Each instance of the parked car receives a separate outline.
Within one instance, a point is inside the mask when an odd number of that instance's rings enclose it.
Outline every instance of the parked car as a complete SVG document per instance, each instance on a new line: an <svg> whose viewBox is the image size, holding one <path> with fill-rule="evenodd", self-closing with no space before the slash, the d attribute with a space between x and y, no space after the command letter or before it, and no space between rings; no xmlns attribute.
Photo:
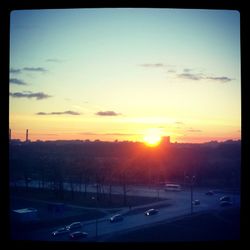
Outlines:
<svg viewBox="0 0 250 250"><path fill-rule="evenodd" d="M77 231L72 233L69 235L70 238L75 240L78 239L85 238L89 235L88 234L87 232Z"/></svg>
<svg viewBox="0 0 250 250"><path fill-rule="evenodd" d="M192 203L194 205L199 205L200 203L200 201L198 200L193 200Z"/></svg>
<svg viewBox="0 0 250 250"><path fill-rule="evenodd" d="M79 222L74 222L69 225L65 227L67 228L65 229L71 230L79 228L82 228L82 224Z"/></svg>
<svg viewBox="0 0 250 250"><path fill-rule="evenodd" d="M145 212L146 217L147 216L148 216L156 214L160 211L156 209L153 209L153 208L148 210Z"/></svg>
<svg viewBox="0 0 250 250"><path fill-rule="evenodd" d="M222 196L220 199L220 201L231 201L231 198L228 196Z"/></svg>
<svg viewBox="0 0 250 250"><path fill-rule="evenodd" d="M213 190L210 190L204 194L208 195L214 195L214 191Z"/></svg>
<svg viewBox="0 0 250 250"><path fill-rule="evenodd" d="M53 236L61 235L64 234L69 233L69 230L64 227L62 228L60 228L53 232L52 233Z"/></svg>
<svg viewBox="0 0 250 250"><path fill-rule="evenodd" d="M231 201L221 201L220 204L221 207L230 206L233 204Z"/></svg>
<svg viewBox="0 0 250 250"><path fill-rule="evenodd" d="M115 214L117 215L113 215L110 219L111 224L113 222L123 221L122 220L124 219L122 215L120 214Z"/></svg>

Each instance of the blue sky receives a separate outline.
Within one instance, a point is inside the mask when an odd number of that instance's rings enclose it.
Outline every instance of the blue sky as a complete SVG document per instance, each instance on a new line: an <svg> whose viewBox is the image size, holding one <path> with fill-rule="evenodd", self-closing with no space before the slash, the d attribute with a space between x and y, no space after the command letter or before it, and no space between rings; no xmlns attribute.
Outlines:
<svg viewBox="0 0 250 250"><path fill-rule="evenodd" d="M233 138L240 138L241 109L240 104L240 15L237 11L209 10L155 9L95 9L37 10L17 11L11 12L10 57L10 79L10 127L19 133L31 123L34 134L53 133L59 130L62 137L75 138L80 134L92 134L91 139L114 131L125 136L117 139L140 140L142 134L153 127L163 127L161 131L162 135L170 135L178 141L199 141L214 137L218 139ZM115 115L97 116L98 111L114 111ZM46 97L38 99L29 95L33 93L43 93ZM176 121L186 125L181 128L175 128ZM69 110L80 114L74 116L64 112ZM104 137L103 139L112 140L118 138ZM138 134L133 139L129 134ZM46 115L36 115L43 111ZM195 133L190 131L201 131ZM57 112L62 112L59 116Z"/></svg>

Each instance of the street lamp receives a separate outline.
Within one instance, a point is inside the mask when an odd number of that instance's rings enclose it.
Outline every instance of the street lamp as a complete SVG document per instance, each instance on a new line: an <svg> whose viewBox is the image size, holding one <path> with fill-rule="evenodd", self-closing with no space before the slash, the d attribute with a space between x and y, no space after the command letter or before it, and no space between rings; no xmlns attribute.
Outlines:
<svg viewBox="0 0 250 250"><path fill-rule="evenodd" d="M96 217L95 230L96 228L95 232L96 230L96 241L98 237L98 217ZM93 200L95 200L96 204L96 210L97 208L97 201L96 196L95 198L94 196L90 198Z"/></svg>
<svg viewBox="0 0 250 250"><path fill-rule="evenodd" d="M191 215L193 212L193 185L195 181L196 177L195 175L191 176L188 176L187 174L186 179L190 180L189 181L190 189L190 203Z"/></svg>

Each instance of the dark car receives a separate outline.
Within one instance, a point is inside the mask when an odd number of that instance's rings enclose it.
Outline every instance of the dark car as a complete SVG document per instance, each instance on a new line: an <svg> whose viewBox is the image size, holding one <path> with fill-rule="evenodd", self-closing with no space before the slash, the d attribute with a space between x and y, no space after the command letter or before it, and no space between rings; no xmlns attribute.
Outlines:
<svg viewBox="0 0 250 250"><path fill-rule="evenodd" d="M153 208L148 210L145 212L146 217L147 216L148 216L156 214L160 211L156 209L153 209Z"/></svg>
<svg viewBox="0 0 250 250"><path fill-rule="evenodd" d="M74 240L78 239L85 238L89 235L88 234L87 232L77 231L72 233L71 232L70 237L72 239L76 239Z"/></svg>
<svg viewBox="0 0 250 250"><path fill-rule="evenodd" d="M60 228L53 232L52 233L53 236L55 236L69 233L69 230L64 227L62 228Z"/></svg>
<svg viewBox="0 0 250 250"><path fill-rule="evenodd" d="M200 201L198 200L193 200L192 203L194 205L199 205L200 203Z"/></svg>
<svg viewBox="0 0 250 250"><path fill-rule="evenodd" d="M220 199L220 201L231 201L231 198L228 196L222 196Z"/></svg>
<svg viewBox="0 0 250 250"><path fill-rule="evenodd" d="M232 204L232 202L230 201L221 201L220 204L221 207L231 206Z"/></svg>
<svg viewBox="0 0 250 250"><path fill-rule="evenodd" d="M111 223L114 222L122 221L124 219L122 215L120 214L115 214L117 215L113 215L109 220Z"/></svg>
<svg viewBox="0 0 250 250"><path fill-rule="evenodd" d="M207 195L214 195L214 191L211 190L205 193Z"/></svg>

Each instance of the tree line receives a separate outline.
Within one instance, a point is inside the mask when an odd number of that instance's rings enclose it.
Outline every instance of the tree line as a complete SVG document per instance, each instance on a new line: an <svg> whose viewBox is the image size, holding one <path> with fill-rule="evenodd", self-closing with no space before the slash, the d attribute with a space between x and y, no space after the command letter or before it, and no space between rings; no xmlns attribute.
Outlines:
<svg viewBox="0 0 250 250"><path fill-rule="evenodd" d="M11 142L9 149L9 167L10 181L15 184L20 180L24 180L26 189L28 190L30 181L35 180L37 181L41 190L48 188L48 183L58 197L63 198L64 194L64 183L69 184L73 199L75 193L80 191L87 195L89 185L95 185L97 198L98 200L105 191L104 186L108 187L109 193L108 198L112 200L112 189L114 185L118 185L122 188L124 195L124 204L126 204L126 196L128 185L147 185L153 187L158 186L167 181L179 183L185 185L187 175L196 175L196 185L202 186L207 186L240 187L241 159L241 141L230 141L221 142L212 142L200 144L190 144L172 143L151 148L146 146L142 143L136 142L69 141L39 142Z"/></svg>

